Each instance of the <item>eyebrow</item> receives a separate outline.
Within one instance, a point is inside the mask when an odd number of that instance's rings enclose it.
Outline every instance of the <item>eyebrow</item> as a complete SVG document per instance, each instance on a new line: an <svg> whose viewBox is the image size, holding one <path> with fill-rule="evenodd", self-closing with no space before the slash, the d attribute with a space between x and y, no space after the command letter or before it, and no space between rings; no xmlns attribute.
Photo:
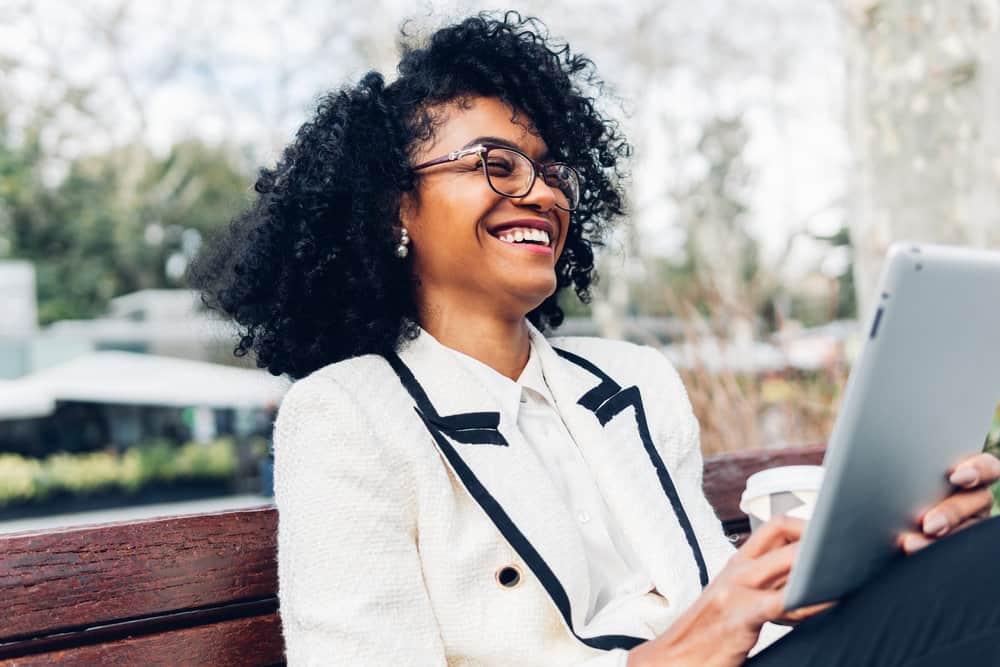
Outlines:
<svg viewBox="0 0 1000 667"><path fill-rule="evenodd" d="M463 146L463 149L472 147L478 144L494 144L514 149L526 154L529 152L524 148L506 139L493 136L480 136L473 139ZM547 148L541 157L537 161L544 162L550 159L550 154Z"/></svg>

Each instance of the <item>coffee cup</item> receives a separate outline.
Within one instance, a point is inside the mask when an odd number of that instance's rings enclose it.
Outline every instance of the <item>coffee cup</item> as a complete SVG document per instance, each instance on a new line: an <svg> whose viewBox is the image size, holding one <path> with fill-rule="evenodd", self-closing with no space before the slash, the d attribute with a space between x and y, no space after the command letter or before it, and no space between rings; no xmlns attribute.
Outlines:
<svg viewBox="0 0 1000 667"><path fill-rule="evenodd" d="M750 519L751 531L772 518L783 514L807 520L811 517L823 479L824 468L820 466L797 465L772 468L755 473L748 478L746 488L742 495L739 507Z"/></svg>

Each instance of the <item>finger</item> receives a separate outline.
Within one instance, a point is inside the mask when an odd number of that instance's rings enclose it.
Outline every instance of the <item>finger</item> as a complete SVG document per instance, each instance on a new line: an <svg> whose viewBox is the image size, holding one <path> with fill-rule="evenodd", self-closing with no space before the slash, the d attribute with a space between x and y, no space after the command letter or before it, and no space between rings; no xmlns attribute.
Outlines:
<svg viewBox="0 0 1000 667"><path fill-rule="evenodd" d="M904 551L905 555L911 555L935 543L938 539L927 537L925 534L909 531L900 534L898 541L898 546ZM950 533L956 533L978 523L983 520L990 517L990 512L988 510L968 519L951 529Z"/></svg>
<svg viewBox="0 0 1000 667"><path fill-rule="evenodd" d="M991 454L985 453L980 453L961 462L951 472L949 476L950 483L961 488L971 488L984 485L989 485L1000 480L1000 460Z"/></svg>
<svg viewBox="0 0 1000 667"><path fill-rule="evenodd" d="M993 495L988 487L975 490L956 492L936 505L923 516L921 528L925 535L935 537L940 537L950 532L968 519L978 516L990 509L993 503Z"/></svg>
<svg viewBox="0 0 1000 667"><path fill-rule="evenodd" d="M756 620L759 624L768 621L788 625L793 624L826 610L836 605L838 601L833 601L796 609L789 611L784 609L784 590L774 590L759 594L756 601L757 616Z"/></svg>
<svg viewBox="0 0 1000 667"><path fill-rule="evenodd" d="M774 549L779 548L787 544L799 541L805 529L806 524L804 520L782 515L768 521L755 530L747 541L737 553L748 558L755 558Z"/></svg>
<svg viewBox="0 0 1000 667"><path fill-rule="evenodd" d="M784 590L775 590L763 592L756 598L756 615L755 622L761 624L768 621L775 621L781 618L784 611Z"/></svg>
<svg viewBox="0 0 1000 667"><path fill-rule="evenodd" d="M934 543L935 539L928 537L921 533L911 531L907 531L899 535L898 545L906 555L911 555L921 550Z"/></svg>
<svg viewBox="0 0 1000 667"><path fill-rule="evenodd" d="M795 542L770 551L751 561L747 562L741 571L740 583L756 589L769 589L780 588L780 582L787 581L787 577L796 559L799 545Z"/></svg>
<svg viewBox="0 0 1000 667"><path fill-rule="evenodd" d="M785 625L794 625L808 618L818 614L831 608L838 603L833 601L786 611L777 619L774 622Z"/></svg>
<svg viewBox="0 0 1000 667"><path fill-rule="evenodd" d="M788 581L790 577L790 571L776 578L769 582L767 587L773 589L780 589L784 588Z"/></svg>

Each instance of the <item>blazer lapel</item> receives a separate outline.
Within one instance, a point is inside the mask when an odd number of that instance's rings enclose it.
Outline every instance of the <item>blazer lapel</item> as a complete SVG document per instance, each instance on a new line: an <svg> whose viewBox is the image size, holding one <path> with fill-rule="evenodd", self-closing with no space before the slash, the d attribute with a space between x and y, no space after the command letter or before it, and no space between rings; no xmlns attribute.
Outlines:
<svg viewBox="0 0 1000 667"><path fill-rule="evenodd" d="M696 537L665 463L654 448L645 412L645 398L635 386L621 386L590 361L563 350L556 350L533 328L532 334L545 376L567 426L586 459L608 507L659 591L674 602L694 600L708 580L707 570ZM677 553L677 545L687 545L683 552Z"/></svg>
<svg viewBox="0 0 1000 667"><path fill-rule="evenodd" d="M396 356L390 355L387 359L415 401L415 408L445 462L545 588L569 630L583 642L595 648L629 648L641 642L639 638L622 635L587 636L585 621L591 595L588 566L584 556L583 544L572 514L559 495L538 458L517 427L516 415L505 409L502 401L476 379L459 361L454 353L423 332Z"/></svg>

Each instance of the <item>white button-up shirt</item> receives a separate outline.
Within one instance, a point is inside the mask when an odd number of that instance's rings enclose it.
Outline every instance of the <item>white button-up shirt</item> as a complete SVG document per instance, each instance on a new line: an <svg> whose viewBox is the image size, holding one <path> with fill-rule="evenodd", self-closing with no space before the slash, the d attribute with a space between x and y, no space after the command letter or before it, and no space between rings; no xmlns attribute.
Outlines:
<svg viewBox="0 0 1000 667"><path fill-rule="evenodd" d="M637 603L637 611L649 611L650 604L661 612L667 603L658 595L648 596L654 587L641 562L615 522L597 486L589 466L562 420L544 377L536 352L532 349L527 363L516 383L469 355L452 350L468 370L476 375L517 419L517 425L528 443L534 450L566 505L574 515L583 544L591 583L591 596L586 617L588 624L601 613L610 613L625 604Z"/></svg>

